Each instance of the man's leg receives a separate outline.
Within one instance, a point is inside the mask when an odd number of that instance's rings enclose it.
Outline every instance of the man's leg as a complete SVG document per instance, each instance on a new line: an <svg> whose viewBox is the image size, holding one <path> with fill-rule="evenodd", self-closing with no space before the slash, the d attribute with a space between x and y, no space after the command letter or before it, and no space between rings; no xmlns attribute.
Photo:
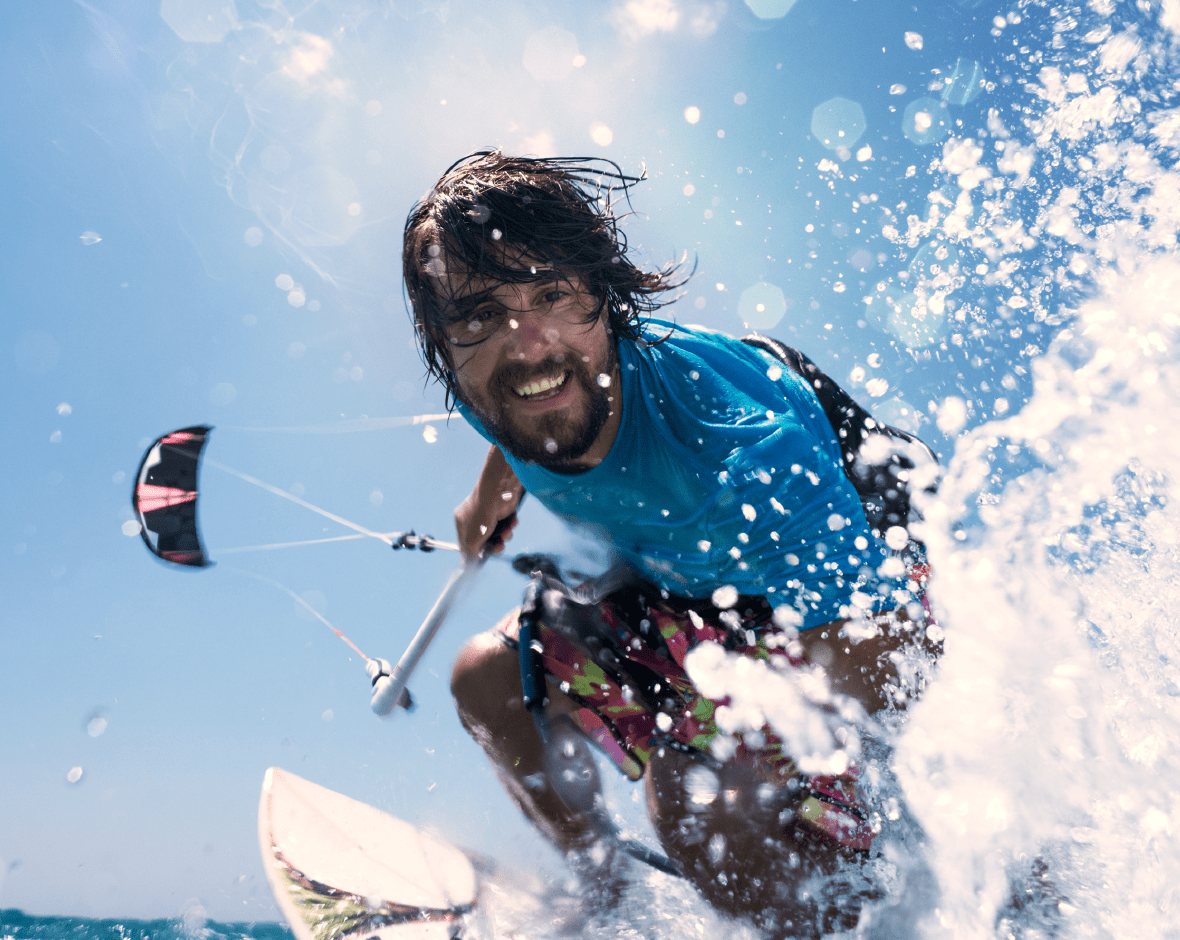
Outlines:
<svg viewBox="0 0 1180 940"><path fill-rule="evenodd" d="M670 859L714 908L727 915L750 919L771 937L819 937L817 922L821 908L816 899L803 893L808 879L816 874L831 874L848 851L801 822L791 810L800 800L786 786L769 784L750 767L733 762L717 767L708 766L680 751L662 747L650 760L645 778L649 816Z"/></svg>
<svg viewBox="0 0 1180 940"><path fill-rule="evenodd" d="M540 832L564 853L586 850L601 834L590 815L572 811L553 789L546 770L545 752L533 718L524 707L517 651L506 645L498 628L473 638L464 647L454 667L451 686L461 722L487 754L510 795ZM557 728L565 724L562 717L574 714L578 706L550 682L548 686L549 705L545 713Z"/></svg>

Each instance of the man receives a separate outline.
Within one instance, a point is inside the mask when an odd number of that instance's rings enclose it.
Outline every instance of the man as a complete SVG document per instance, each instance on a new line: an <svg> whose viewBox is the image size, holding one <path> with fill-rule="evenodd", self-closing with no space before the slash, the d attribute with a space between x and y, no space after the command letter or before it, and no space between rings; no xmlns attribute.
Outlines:
<svg viewBox="0 0 1180 940"><path fill-rule="evenodd" d="M785 671L804 670L824 677L832 692L871 711L904 703L899 653L923 638L919 587L879 537L889 521L905 526L905 488L892 476L868 522L853 470L860 444L875 426L865 413L799 354L760 337L749 342L649 319L683 281L674 267L647 273L631 264L609 200L635 180L579 161L515 159L495 152L474 154L452 166L406 221L403 268L417 332L429 371L444 384L463 414L492 444L477 483L455 514L460 543L467 555L504 548L525 490L558 515L609 544L619 566L605 579L575 591L540 561L526 605L464 647L451 683L461 720L490 757L509 792L532 822L592 879L608 877L617 843L595 797L594 766L560 761L590 737L633 779L645 778L649 813L672 866L722 912L752 918L771 934L815 932L817 906L800 888L809 877L868 850L873 836L852 767L824 775L803 775L773 728L721 728L719 704L696 688L702 652L728 650ZM876 429L877 436L896 442L901 433Z"/></svg>

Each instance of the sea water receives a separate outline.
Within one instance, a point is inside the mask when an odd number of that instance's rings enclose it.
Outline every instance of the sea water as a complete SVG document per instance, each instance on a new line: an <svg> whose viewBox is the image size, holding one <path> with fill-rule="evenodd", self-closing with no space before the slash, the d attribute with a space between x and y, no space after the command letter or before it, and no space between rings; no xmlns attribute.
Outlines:
<svg viewBox="0 0 1180 940"><path fill-rule="evenodd" d="M62 940L67 937L76 940L284 940L293 936L286 925L266 922L225 924L207 919L199 902L193 901L187 904L184 914L180 918L147 920L76 918L72 917L30 916L14 909L0 910L0 937L4 940Z"/></svg>

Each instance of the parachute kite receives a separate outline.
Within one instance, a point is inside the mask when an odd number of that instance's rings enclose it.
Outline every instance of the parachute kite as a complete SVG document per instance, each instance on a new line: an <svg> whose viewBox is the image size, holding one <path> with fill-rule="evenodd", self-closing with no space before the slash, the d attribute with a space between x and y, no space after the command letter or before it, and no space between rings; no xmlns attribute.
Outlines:
<svg viewBox="0 0 1180 940"><path fill-rule="evenodd" d="M149 550L164 561L191 567L207 567L213 564L206 556L199 537L196 517L197 479L200 456L211 426L194 426L172 432L157 439L145 454L137 474L132 495L132 504L141 526L141 534Z"/></svg>

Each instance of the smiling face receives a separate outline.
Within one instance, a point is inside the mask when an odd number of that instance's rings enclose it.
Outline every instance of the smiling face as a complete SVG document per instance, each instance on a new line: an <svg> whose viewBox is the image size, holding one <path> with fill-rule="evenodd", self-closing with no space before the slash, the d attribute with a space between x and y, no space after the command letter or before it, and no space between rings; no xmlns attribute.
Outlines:
<svg viewBox="0 0 1180 940"><path fill-rule="evenodd" d="M518 458L558 470L594 466L608 453L619 424L617 355L604 316L595 315L601 305L576 276L533 265L524 257L519 258L522 281L506 283L459 276L439 269L436 276L448 283L450 298L446 336L454 371L456 396L473 412L501 446Z"/></svg>

